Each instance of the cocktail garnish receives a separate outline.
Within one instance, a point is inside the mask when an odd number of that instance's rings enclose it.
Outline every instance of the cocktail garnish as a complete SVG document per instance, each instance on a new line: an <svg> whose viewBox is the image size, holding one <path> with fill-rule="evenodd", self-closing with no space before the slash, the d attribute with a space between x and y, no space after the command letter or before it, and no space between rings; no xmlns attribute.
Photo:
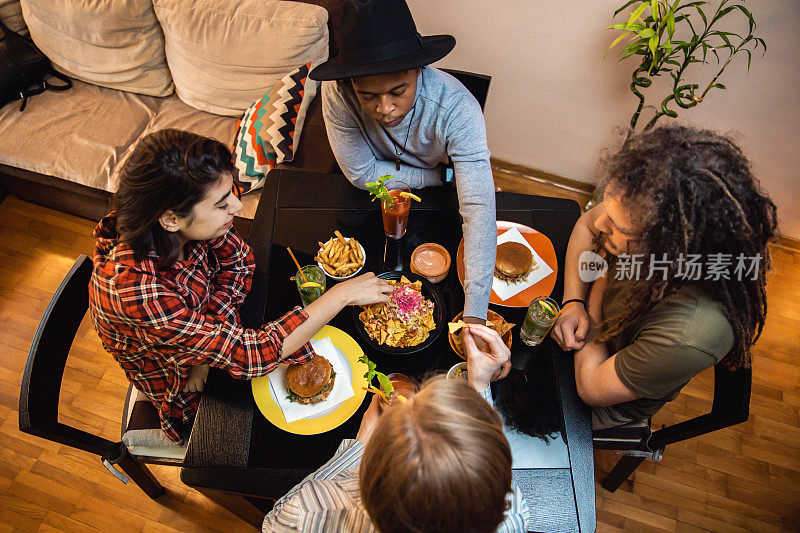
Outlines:
<svg viewBox="0 0 800 533"><path fill-rule="evenodd" d="M395 208L396 204L394 198L390 195L389 190L385 187L385 182L395 178L391 175L386 175L378 178L377 182L369 182L365 184L369 192L373 197L373 201L376 199L380 200L388 208Z"/></svg>

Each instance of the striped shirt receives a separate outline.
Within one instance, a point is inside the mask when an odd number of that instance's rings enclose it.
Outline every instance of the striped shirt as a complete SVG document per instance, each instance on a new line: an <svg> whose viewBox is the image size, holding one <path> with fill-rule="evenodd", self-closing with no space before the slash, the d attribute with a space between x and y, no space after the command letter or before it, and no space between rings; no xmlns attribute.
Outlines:
<svg viewBox="0 0 800 533"><path fill-rule="evenodd" d="M364 446L359 440L345 439L340 445L333 457L316 471L308 476L275 503L274 507L266 516L262 526L263 533L287 533L291 532L318 533L332 532L377 533L377 529L372 524L361 499L359 484L359 470ZM512 483L512 492L507 495L509 506L505 513L506 519L497 529L498 533L526 532L532 523L527 505L518 487ZM492 404L491 392L488 388L481 395Z"/></svg>

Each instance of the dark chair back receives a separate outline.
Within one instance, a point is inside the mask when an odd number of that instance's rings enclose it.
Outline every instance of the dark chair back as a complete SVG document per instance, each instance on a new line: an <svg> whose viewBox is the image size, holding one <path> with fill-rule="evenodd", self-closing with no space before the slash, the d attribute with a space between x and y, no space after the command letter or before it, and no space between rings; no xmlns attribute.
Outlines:
<svg viewBox="0 0 800 533"><path fill-rule="evenodd" d="M58 422L58 409L61 384L68 355L76 334L89 306L88 288L92 271L92 262L86 255L80 255L54 294L35 333L28 357L21 386L19 409L19 422L21 431L105 457L116 457L120 452L118 444L64 424Z"/></svg>
<svg viewBox="0 0 800 533"><path fill-rule="evenodd" d="M451 75L461 82L476 99L480 106L483 112L485 105L491 80L491 76L458 70L442 68L442 71ZM445 165L444 184L454 185L454 172L452 162Z"/></svg>
<svg viewBox="0 0 800 533"><path fill-rule="evenodd" d="M441 70L453 76L461 82L477 100L482 110L484 109L491 80L491 76L458 70L442 68Z"/></svg>
<svg viewBox="0 0 800 533"><path fill-rule="evenodd" d="M694 437L743 422L748 419L752 380L752 370L743 368L733 371L718 363L714 369L715 376L714 397L711 412L691 419L656 431L651 434L648 446L655 451L667 445Z"/></svg>
<svg viewBox="0 0 800 533"><path fill-rule="evenodd" d="M714 395L711 412L652 432L649 427L611 428L594 432L596 449L628 450L600 484L613 493L647 457L658 459L666 446L743 422L748 419L752 380L752 370L743 368L733 371L718 363L714 369L715 374Z"/></svg>

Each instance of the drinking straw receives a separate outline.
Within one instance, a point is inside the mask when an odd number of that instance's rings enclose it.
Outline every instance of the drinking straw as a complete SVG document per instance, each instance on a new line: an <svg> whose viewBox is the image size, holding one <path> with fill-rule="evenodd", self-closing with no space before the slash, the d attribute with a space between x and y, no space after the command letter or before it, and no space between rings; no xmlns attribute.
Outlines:
<svg viewBox="0 0 800 533"><path fill-rule="evenodd" d="M570 302L565 306L555 315L554 319L554 323L555 323L562 312L576 303L578 302Z"/></svg>
<svg viewBox="0 0 800 533"><path fill-rule="evenodd" d="M554 317L553 321L551 325L543 336L544 337L546 337L550 332L550 331L557 321L559 316L565 310L573 305L578 302L570 302L559 311Z"/></svg>
<svg viewBox="0 0 800 533"><path fill-rule="evenodd" d="M287 250L291 257L295 263L299 272L300 272L302 277L305 283L309 282L308 281L304 273L292 251L288 246Z"/></svg>
<svg viewBox="0 0 800 533"><path fill-rule="evenodd" d="M372 387L361 387L366 391L372 393L377 394L386 398L385 394L381 391ZM395 397L396 398L402 403L406 403L407 399L404 395L398 393Z"/></svg>

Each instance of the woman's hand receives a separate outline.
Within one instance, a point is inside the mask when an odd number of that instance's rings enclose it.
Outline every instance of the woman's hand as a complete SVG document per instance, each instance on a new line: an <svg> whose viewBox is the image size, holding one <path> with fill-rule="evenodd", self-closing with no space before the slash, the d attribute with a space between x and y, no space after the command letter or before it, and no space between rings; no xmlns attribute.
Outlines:
<svg viewBox="0 0 800 533"><path fill-rule="evenodd" d="M563 350L578 350L584 347L586 337L591 324L590 317L582 303L578 302L561 312L559 317L551 332L551 336Z"/></svg>
<svg viewBox="0 0 800 533"><path fill-rule="evenodd" d="M361 424L358 432L355 438L366 446L370 439L381 413L379 407L377 394L373 394L370 404L363 416Z"/></svg>
<svg viewBox="0 0 800 533"><path fill-rule="evenodd" d="M209 366L205 364L191 366L190 374L185 387L184 386L183 392L202 392L209 372Z"/></svg>
<svg viewBox="0 0 800 533"><path fill-rule="evenodd" d="M469 382L477 391L484 391L489 385L490 381L503 378L507 375L511 367L510 358L511 352L497 332L485 326L477 325L469 325L465 330L463 341L465 352L467 356L467 365ZM488 350L481 350L476 346L475 338L481 339L488 346Z"/></svg>
<svg viewBox="0 0 800 533"><path fill-rule="evenodd" d="M393 286L386 281L377 277L374 273L369 272L338 284L331 290L341 291L348 305L367 305L377 303L384 303L388 301L389 297L393 290Z"/></svg>

